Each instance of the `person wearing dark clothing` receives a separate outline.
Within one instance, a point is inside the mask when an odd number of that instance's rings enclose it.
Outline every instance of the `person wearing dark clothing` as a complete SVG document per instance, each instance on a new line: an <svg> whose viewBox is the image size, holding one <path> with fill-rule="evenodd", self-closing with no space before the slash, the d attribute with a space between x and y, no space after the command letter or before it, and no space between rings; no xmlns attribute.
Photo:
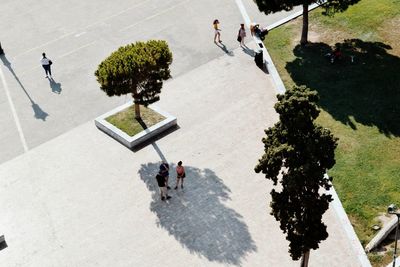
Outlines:
<svg viewBox="0 0 400 267"><path fill-rule="evenodd" d="M167 199L169 199L172 197L168 196L166 185L165 178L165 177L160 174L157 174L156 177L157 182L160 189L160 194L162 202L163 201Z"/></svg>
<svg viewBox="0 0 400 267"><path fill-rule="evenodd" d="M261 29L260 30L259 24L256 24L254 27L254 32L255 36L256 36L262 40L264 40L266 35L268 34L268 30L267 28Z"/></svg>
<svg viewBox="0 0 400 267"><path fill-rule="evenodd" d="M168 186L169 172L169 164L165 162L164 162L160 165L160 169L159 173L165 178L166 184L167 189L172 189Z"/></svg>

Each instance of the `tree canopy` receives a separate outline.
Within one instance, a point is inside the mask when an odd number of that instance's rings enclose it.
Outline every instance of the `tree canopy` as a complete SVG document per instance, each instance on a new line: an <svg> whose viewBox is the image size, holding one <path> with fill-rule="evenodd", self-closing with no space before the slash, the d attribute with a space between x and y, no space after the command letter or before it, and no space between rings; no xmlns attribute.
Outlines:
<svg viewBox="0 0 400 267"><path fill-rule="evenodd" d="M349 6L355 4L361 0L255 0L256 3L260 11L263 12L267 15L271 13L275 13L281 11L288 11L292 10L295 6L303 6L303 24L301 40L301 44L307 43L308 39L308 6L314 3L321 4L325 15L333 15L338 12L342 12L346 10Z"/></svg>
<svg viewBox="0 0 400 267"><path fill-rule="evenodd" d="M103 91L109 96L118 96L131 93L135 104L137 117L140 117L139 105L146 106L159 100L159 96L164 80L171 78L169 66L172 62L172 54L169 49L167 42L162 40L152 40L145 42L138 42L121 47L100 63L95 73L97 80L100 84Z"/></svg>
<svg viewBox="0 0 400 267"><path fill-rule="evenodd" d="M280 227L287 236L289 243L289 251L292 258L296 260L309 253L309 249L317 249L320 242L328 237L326 226L322 221L322 216L327 209L332 198L329 194L325 193L320 194L320 188L327 190L331 187L330 180L324 173L335 165L334 152L337 145L337 141L328 129L322 128L313 121L320 115L317 106L318 96L316 92L304 87L295 87L278 96L278 101L275 106L280 119L274 126L265 130L266 135L263 139L265 152L255 168L256 173L262 172L266 178L272 180L275 187L280 182L280 191L273 189L271 192L272 200L271 204L272 214L280 223Z"/></svg>

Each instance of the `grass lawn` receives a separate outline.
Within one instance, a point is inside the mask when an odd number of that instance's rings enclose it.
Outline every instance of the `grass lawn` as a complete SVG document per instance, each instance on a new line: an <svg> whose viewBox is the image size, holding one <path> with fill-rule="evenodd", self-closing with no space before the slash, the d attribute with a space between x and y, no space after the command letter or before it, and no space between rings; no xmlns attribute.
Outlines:
<svg viewBox="0 0 400 267"><path fill-rule="evenodd" d="M299 46L302 22L300 18L271 31L264 42L286 86L304 85L319 92L322 112L317 122L330 129L339 139L339 145L336 151L336 164L329 173L346 211L363 245L367 244L375 234L371 227L375 224L380 224L378 217L386 212L387 204L394 203L400 204L400 26L400 0L363 0L345 11L332 17L324 17L320 8L310 13L309 39L311 44L304 47ZM393 248L389 246L387 255L371 252L369 256L373 266L384 266L389 262ZM341 47L344 57L342 61L331 64L324 56L336 44ZM351 56L355 58L351 63Z"/></svg>
<svg viewBox="0 0 400 267"><path fill-rule="evenodd" d="M141 120L139 121L135 119L135 115L134 106L132 106L115 114L111 116L106 118L106 122L107 121L126 133L130 136L134 136L145 129L150 127L165 119L162 115L146 107L142 106L140 107L141 113Z"/></svg>

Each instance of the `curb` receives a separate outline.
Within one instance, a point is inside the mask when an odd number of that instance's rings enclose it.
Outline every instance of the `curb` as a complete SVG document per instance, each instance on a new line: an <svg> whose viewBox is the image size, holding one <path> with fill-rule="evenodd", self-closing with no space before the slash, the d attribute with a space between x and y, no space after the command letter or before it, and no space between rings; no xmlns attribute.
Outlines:
<svg viewBox="0 0 400 267"><path fill-rule="evenodd" d="M127 147L131 149L145 142L151 138L158 135L169 128L177 125L177 118L155 106L147 106L149 108L165 117L165 119L158 123L144 130L133 136L130 136L124 132L107 121L106 122L106 118L119 112L133 105L133 100L131 100L126 103L100 116L94 120L96 127L122 144Z"/></svg>
<svg viewBox="0 0 400 267"><path fill-rule="evenodd" d="M349 239L351 245L355 251L356 254L362 267L371 267L371 264L357 236L345 211L339 198L333 185L329 191L332 195L333 198L332 205L344 230L345 230L346 234Z"/></svg>
<svg viewBox="0 0 400 267"><path fill-rule="evenodd" d="M339 198L332 184L330 191L332 194L333 199L332 203L333 207L344 230L349 240L350 244L353 248L356 255L362 267L372 267L365 252L351 224ZM277 91L279 94L283 94L286 90L282 80L274 64L270 55L260 39L257 37L253 36L253 40L257 43L262 50L264 55L264 59L266 62L268 70L271 75ZM293 19L298 17L302 15L302 11L299 11L277 22L267 26L268 30L275 28L284 24ZM241 0L235 0L245 22L248 29L251 21L243 4ZM319 4L313 4L309 6L309 11L313 10L319 6Z"/></svg>

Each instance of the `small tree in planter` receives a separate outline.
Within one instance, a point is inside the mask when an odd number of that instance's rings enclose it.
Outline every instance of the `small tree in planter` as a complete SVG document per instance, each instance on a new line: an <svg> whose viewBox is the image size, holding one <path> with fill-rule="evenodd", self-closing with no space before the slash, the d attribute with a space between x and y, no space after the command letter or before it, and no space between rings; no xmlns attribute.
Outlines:
<svg viewBox="0 0 400 267"><path fill-rule="evenodd" d="M146 106L159 100L159 96L164 80L171 78L169 66L172 62L172 54L169 49L167 42L160 40L152 40L145 42L138 42L121 47L102 62L100 64L95 73L97 80L100 84L103 91L109 96L118 96L130 93L134 99L135 109L135 118L140 120L140 105Z"/></svg>

